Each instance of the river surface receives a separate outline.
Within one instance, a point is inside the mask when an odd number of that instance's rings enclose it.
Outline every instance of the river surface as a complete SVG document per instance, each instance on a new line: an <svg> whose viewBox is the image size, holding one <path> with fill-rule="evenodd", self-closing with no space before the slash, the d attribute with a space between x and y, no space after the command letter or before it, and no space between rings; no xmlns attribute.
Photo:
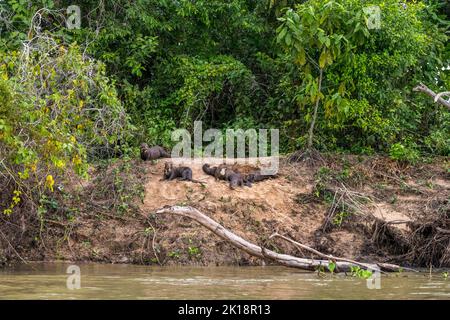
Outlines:
<svg viewBox="0 0 450 320"><path fill-rule="evenodd" d="M450 278L445 279L441 273L405 273L381 275L380 289L369 289L366 280L344 275L330 275L320 276L316 273L309 273L282 267L157 267L122 265L78 264L80 275L78 279L76 267L72 270L72 274L67 273L68 264L58 263L19 265L13 268L0 269L0 299L378 299L443 299L450 300ZM374 280L369 287L376 286ZM76 289L79 283L80 289Z"/></svg>

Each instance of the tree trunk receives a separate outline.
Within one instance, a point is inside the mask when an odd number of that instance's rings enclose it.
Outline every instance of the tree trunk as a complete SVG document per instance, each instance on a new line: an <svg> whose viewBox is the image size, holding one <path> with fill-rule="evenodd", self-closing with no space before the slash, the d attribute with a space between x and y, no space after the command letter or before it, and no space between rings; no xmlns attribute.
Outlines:
<svg viewBox="0 0 450 320"><path fill-rule="evenodd" d="M308 150L311 150L313 146L313 142L314 130L317 117L318 109L320 100L320 96L318 96L315 105L314 110L313 116L311 124L309 131L308 140ZM319 73L318 88L318 95L321 93L322 80L323 74L323 69L320 69Z"/></svg>
<svg viewBox="0 0 450 320"><path fill-rule="evenodd" d="M402 268L396 265L378 264L373 264L344 261L346 259L335 259L340 261L321 260L301 258L284 254L280 254L256 245L245 240L227 229L215 221L205 215L193 207L169 206L156 211L157 214L173 214L189 218L197 222L211 231L221 238L229 242L234 246L244 251L253 256L263 259L270 259L282 265L306 270L314 271L321 267L326 271L328 267L329 263L333 262L336 266L336 270L340 272L350 271L352 267L358 266L362 266L372 270L378 270L397 271Z"/></svg>

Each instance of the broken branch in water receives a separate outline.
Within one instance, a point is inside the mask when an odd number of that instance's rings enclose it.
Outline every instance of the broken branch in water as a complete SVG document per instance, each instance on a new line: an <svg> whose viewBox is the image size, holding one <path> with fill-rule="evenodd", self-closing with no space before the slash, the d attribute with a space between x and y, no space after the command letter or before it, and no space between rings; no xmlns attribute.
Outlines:
<svg viewBox="0 0 450 320"><path fill-rule="evenodd" d="M352 267L358 266L373 270L399 271L404 268L395 265L379 264L365 264L352 261L345 261L341 258L337 258L333 257L334 261L327 256L328 260L324 260L301 258L285 254L280 254L265 248L261 247L249 242L230 231L221 225L198 210L192 207L176 206L167 206L156 211L157 214L172 214L189 218L197 222L211 231L221 238L229 242L234 246L244 251L253 256L263 259L268 258L284 266L314 271L321 267L328 268L329 264L333 263L339 271L351 271ZM325 256L323 253L319 255Z"/></svg>

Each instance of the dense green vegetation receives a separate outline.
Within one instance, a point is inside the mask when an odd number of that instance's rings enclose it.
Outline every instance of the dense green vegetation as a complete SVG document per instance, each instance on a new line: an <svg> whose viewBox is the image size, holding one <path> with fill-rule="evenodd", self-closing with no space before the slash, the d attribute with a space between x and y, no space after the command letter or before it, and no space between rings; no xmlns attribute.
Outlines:
<svg viewBox="0 0 450 320"><path fill-rule="evenodd" d="M437 92L448 91L450 87L449 3L444 0L407 1L385 0L314 0L304 1L282 0L165 0L107 1L7 0L0 3L0 170L10 192L2 192L1 209L10 214L24 192L31 197L53 188L55 175L70 166L83 175L90 160L130 155L142 141L171 145L170 134L173 129L181 127L192 129L193 121L202 120L205 128L280 128L282 153L310 146L322 151L341 151L366 154L385 153L396 159L414 161L424 155L450 155L450 112L424 95L411 91L421 81ZM81 28L69 30L65 26L67 6L74 4L81 8ZM364 7L377 4L381 10L381 29L368 29Z"/></svg>

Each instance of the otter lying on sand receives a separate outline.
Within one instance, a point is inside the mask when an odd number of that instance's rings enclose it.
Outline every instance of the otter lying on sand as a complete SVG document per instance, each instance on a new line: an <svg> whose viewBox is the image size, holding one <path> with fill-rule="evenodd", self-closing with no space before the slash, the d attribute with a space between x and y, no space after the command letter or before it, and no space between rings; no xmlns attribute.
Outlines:
<svg viewBox="0 0 450 320"><path fill-rule="evenodd" d="M223 164L216 167L212 167L208 164L204 164L202 168L205 173L209 175L214 176L216 180L220 180L229 181L229 188L233 189L238 186L251 186L245 180L243 175L230 169L227 165Z"/></svg>
<svg viewBox="0 0 450 320"><path fill-rule="evenodd" d="M202 167L203 171L207 174L215 177L215 174L218 167L217 166L213 167L212 167L208 164L204 164Z"/></svg>
<svg viewBox="0 0 450 320"><path fill-rule="evenodd" d="M276 175L263 175L260 170L249 173L245 177L246 181L249 183L253 183L263 181L272 178L276 177Z"/></svg>
<svg viewBox="0 0 450 320"><path fill-rule="evenodd" d="M188 167L183 166L175 167L174 166L172 162L166 162L165 165L164 172L164 176L162 180L168 180L170 181L178 178L181 181L189 181L197 183L201 183L203 184L204 182L197 180L193 179L192 169Z"/></svg>
<svg viewBox="0 0 450 320"><path fill-rule="evenodd" d="M159 146L149 147L146 143L142 143L140 147L140 154L141 158L143 161L156 160L160 158L171 158L170 154L165 151L165 149Z"/></svg>

